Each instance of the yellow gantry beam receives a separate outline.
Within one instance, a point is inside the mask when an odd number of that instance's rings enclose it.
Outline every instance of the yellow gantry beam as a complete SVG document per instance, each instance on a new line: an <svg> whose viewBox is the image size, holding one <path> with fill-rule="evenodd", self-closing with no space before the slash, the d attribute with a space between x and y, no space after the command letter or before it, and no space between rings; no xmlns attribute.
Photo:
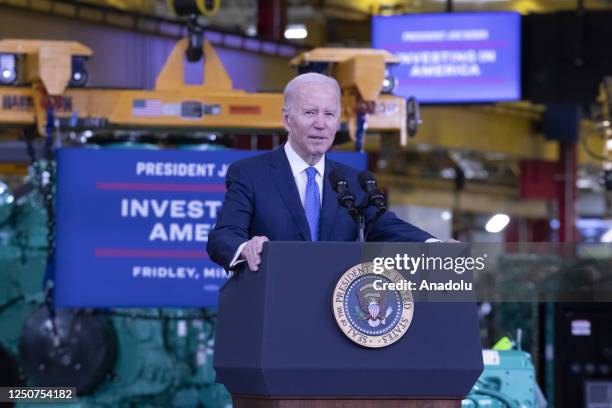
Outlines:
<svg viewBox="0 0 612 408"><path fill-rule="evenodd" d="M430 145L454 150L461 149L482 152L500 153L515 158L553 160L557 159L557 144L553 141L548 141L542 136L534 132L534 123L540 119L534 118L534 114L517 112L516 113L499 111L492 107L423 107L421 111L423 122L416 137L412 142Z"/></svg>

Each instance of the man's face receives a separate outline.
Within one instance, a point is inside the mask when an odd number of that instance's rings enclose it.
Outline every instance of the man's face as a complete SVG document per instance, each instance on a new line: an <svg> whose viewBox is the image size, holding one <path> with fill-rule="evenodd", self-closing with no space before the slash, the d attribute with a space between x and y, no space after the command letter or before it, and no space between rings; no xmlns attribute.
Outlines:
<svg viewBox="0 0 612 408"><path fill-rule="evenodd" d="M283 112L283 120L284 126L288 132L288 137L292 147L306 162L312 165L319 161L322 156L331 146L340 123L339 101L336 89L332 85L324 83L304 83L295 92L292 108Z"/></svg>

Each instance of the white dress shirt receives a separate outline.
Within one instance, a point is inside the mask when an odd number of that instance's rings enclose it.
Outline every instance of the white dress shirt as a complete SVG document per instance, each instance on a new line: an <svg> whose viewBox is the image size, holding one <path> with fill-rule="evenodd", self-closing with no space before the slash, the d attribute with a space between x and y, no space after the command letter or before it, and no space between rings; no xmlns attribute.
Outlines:
<svg viewBox="0 0 612 408"><path fill-rule="evenodd" d="M305 198L307 183L307 176L306 169L311 166L299 156L291 146L289 142L287 142L284 147L292 172L297 188L303 208L305 205ZM325 168L325 155L313 166L317 171L315 179L319 189L319 197L322 203L323 189L323 176Z"/></svg>

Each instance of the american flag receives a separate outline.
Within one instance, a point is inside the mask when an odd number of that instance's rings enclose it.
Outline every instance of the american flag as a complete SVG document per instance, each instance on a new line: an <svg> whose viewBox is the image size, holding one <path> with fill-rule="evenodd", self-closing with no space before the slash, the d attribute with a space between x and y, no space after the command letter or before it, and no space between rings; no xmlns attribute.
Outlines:
<svg viewBox="0 0 612 408"><path fill-rule="evenodd" d="M135 116L150 117L154 117L161 116L162 110L162 104L160 100L152 99L135 99L132 103L132 115Z"/></svg>

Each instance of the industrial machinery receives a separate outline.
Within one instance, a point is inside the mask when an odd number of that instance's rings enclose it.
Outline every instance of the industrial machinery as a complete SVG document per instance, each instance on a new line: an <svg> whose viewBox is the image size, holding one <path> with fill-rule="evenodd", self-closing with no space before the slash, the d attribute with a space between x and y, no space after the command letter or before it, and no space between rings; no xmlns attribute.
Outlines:
<svg viewBox="0 0 612 408"><path fill-rule="evenodd" d="M0 112L0 123L25 126L37 125L40 135L46 135L50 128L60 132L77 132L88 130L90 135L101 131L134 129L231 132L236 131L278 132L282 130L282 93L249 93L233 88L231 80L213 47L207 41L203 41L204 67L204 82L200 85L185 85L183 55L188 54L193 58L193 40L186 37L177 43L158 76L153 90L124 90L83 88L87 75L82 62L93 53L86 46L72 42L13 40L0 40L1 70L4 84L13 86L0 86L2 105ZM390 78L385 79L386 64L397 63L397 59L386 51L363 49L317 49L293 59L293 64L302 66L325 62L332 67L330 74L337 78L343 90L342 105L342 121L353 139L357 139L358 149L362 149L364 129L375 132L398 132L402 144L406 145L408 135L414 135L419 120L417 102L389 95L380 95L384 82L389 90Z"/></svg>
<svg viewBox="0 0 612 408"><path fill-rule="evenodd" d="M0 278L3 283L0 287L0 382L3 385L76 385L80 395L75 407L173 406L182 407L227 407L231 405L230 396L222 386L215 384L212 363L214 344L215 309L135 309L119 310L53 309L50 304L49 293L43 289L43 284L48 247L47 214L36 171L32 168L26 184L12 192L0 182Z"/></svg>
<svg viewBox="0 0 612 408"><path fill-rule="evenodd" d="M505 253L500 253L495 266L479 274L477 284L480 300L486 300L479 309L481 317L480 325L484 344L491 344L491 339L520 330L521 335L516 336L516 344L524 345L525 353L514 350L485 355L485 370L473 391L473 402L463 401L466 407L495 406L500 401L494 401L493 405L484 405L477 401L484 394L477 394L479 390L501 391L518 407L541 406L527 404L525 395L533 395L531 389L536 389L533 364L537 367L537 379L546 396L548 407L565 408L582 408L604 407L612 403L612 344L611 340L612 326L609 318L612 308L609 300L612 293L612 253L609 244L531 244L520 249L521 244L506 244ZM498 380L490 382L491 369L495 369Z"/></svg>
<svg viewBox="0 0 612 408"><path fill-rule="evenodd" d="M483 350L483 357L485 368L475 386L462 403L462 408L503 408L538 408L536 401L537 385L535 379L535 371L529 354L518 350Z"/></svg>
<svg viewBox="0 0 612 408"><path fill-rule="evenodd" d="M549 392L554 408L569 408L578 407L593 408L610 406L612 402L612 327L610 319L612 312L612 303L606 302L557 303L548 307L547 322L554 329L549 331L546 343L547 348L554 348L557 358L548 362L546 381L550 386Z"/></svg>

